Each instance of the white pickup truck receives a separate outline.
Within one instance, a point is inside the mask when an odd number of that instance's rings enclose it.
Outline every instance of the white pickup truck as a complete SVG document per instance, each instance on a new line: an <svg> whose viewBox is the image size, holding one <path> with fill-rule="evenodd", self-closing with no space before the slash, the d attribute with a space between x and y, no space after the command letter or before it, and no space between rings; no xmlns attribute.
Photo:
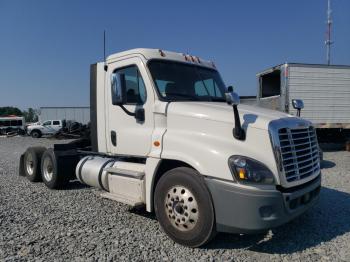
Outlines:
<svg viewBox="0 0 350 262"><path fill-rule="evenodd" d="M38 122L31 125L27 126L27 134L33 137L34 138L39 138L43 135L53 135L57 133L63 126L63 120L47 120L42 123Z"/></svg>
<svg viewBox="0 0 350 262"><path fill-rule="evenodd" d="M216 232L247 233L256 233L281 225L302 214L317 202L321 186L321 174L317 140L314 128L310 122L286 113L243 105L239 105L239 97L230 88L226 88L214 64L198 57L154 49L134 49L109 56L106 61L91 65L90 79L91 137L68 144L55 144L54 148L30 147L20 158L20 174L25 176L31 181L42 181L50 188L62 188L72 179L77 179L82 183L101 189L101 196L133 206L144 205L147 211L155 213L160 224L168 236L177 242L190 247L198 247L210 241Z"/></svg>

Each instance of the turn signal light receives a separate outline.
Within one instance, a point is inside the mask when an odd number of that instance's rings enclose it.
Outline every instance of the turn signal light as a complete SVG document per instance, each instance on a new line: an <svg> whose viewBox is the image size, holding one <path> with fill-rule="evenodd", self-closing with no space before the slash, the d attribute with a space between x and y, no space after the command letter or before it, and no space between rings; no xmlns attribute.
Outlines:
<svg viewBox="0 0 350 262"><path fill-rule="evenodd" d="M240 168L239 171L239 178L243 180L244 179L246 179L245 174L245 170L242 168Z"/></svg>
<svg viewBox="0 0 350 262"><path fill-rule="evenodd" d="M188 55L184 54L183 55L186 61L188 61Z"/></svg>

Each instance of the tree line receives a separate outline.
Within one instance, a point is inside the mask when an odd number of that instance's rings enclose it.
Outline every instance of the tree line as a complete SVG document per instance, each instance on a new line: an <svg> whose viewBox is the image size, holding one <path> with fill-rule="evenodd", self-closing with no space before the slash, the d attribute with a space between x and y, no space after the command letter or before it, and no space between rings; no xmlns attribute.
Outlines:
<svg viewBox="0 0 350 262"><path fill-rule="evenodd" d="M37 122L38 120L38 110L32 108L28 108L28 110L23 110L23 111L16 107L0 107L0 117L3 116L14 115L18 116L22 116L24 117L26 122Z"/></svg>

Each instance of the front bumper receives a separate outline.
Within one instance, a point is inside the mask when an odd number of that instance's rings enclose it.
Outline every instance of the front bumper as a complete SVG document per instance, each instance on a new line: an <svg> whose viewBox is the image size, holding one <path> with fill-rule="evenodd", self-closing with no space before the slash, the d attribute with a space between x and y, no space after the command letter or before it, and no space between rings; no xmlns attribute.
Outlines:
<svg viewBox="0 0 350 262"><path fill-rule="evenodd" d="M317 202L321 186L321 174L318 177L304 186L300 186L296 189L283 192L279 190L266 190L248 189L239 187L235 184L222 181L210 178L206 178L207 185L211 193L215 211L217 231L221 232L240 233L246 234L262 232L268 229L273 228L288 222L303 213Z"/></svg>

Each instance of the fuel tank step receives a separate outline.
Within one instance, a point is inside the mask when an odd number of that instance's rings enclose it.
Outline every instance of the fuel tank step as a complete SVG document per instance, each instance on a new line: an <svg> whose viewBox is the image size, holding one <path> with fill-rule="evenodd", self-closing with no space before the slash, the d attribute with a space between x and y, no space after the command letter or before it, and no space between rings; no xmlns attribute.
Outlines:
<svg viewBox="0 0 350 262"><path fill-rule="evenodd" d="M105 192L101 194L102 197L110 199L133 206L138 206L145 203L145 164L120 161L116 159L97 156L87 156L78 163L76 170L76 175L79 181L85 184L102 189Z"/></svg>

